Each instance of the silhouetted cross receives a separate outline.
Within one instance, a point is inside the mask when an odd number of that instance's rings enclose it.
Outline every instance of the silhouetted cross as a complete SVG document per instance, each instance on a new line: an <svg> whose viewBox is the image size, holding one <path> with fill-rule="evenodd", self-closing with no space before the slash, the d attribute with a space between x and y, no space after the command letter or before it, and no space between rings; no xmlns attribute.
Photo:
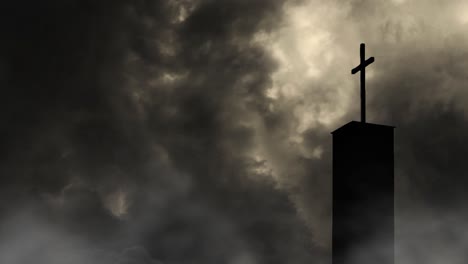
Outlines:
<svg viewBox="0 0 468 264"><path fill-rule="evenodd" d="M361 122L365 123L366 121L366 107L365 100L366 102L365 85L365 68L369 65L374 62L374 57L370 57L370 58L366 60L365 57L365 44L361 42L360 47L360 65L359 65L353 69L352 69L351 73L354 74L360 71L360 78L361 88L360 92L361 98Z"/></svg>

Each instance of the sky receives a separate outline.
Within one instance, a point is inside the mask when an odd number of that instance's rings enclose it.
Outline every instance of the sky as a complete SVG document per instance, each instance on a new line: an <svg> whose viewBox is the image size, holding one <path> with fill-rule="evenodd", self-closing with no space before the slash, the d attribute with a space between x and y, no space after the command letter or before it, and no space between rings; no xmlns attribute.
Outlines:
<svg viewBox="0 0 468 264"><path fill-rule="evenodd" d="M349 72L359 63L359 43L366 43L366 55L375 57L375 62L367 68L367 122L395 126L396 263L466 263L468 239L467 213L464 205L468 198L468 141L468 91L466 84L468 77L468 5L467 1L405 0L112 0L54 0L36 1L5 1L0 9L0 119L0 263L75 264L224 263L235 264L288 263L328 263L331 243L331 131L352 120L359 120L359 78Z"/></svg>

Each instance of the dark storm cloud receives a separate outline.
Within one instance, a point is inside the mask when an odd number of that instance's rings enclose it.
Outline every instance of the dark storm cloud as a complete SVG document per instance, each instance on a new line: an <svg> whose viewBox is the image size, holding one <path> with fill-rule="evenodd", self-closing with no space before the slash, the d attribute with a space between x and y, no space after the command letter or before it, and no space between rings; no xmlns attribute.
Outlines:
<svg viewBox="0 0 468 264"><path fill-rule="evenodd" d="M2 136L1 143L2 233L1 242L4 261L14 263L61 263L65 259L73 263L217 263L301 263L310 262L315 250L308 231L284 191L278 189L267 170L262 170L262 161L252 160L249 156L256 134L252 116L265 112L269 102L263 95L270 82L270 74L277 64L262 47L251 41L257 31L271 32L281 20L282 1L174 1L78 1L8 2L3 5L0 20L2 36L0 62Z"/></svg>
<svg viewBox="0 0 468 264"><path fill-rule="evenodd" d="M393 89L392 93L384 102L376 96L376 102L392 122L398 122L400 127L397 134L400 142L399 150L401 154L400 168L406 172L413 185L412 191L421 191L429 203L445 206L454 202L461 203L466 195L465 188L467 183L464 174L467 169L465 159L468 149L465 143L466 133L466 116L463 102L467 98L462 94L465 87L465 76L454 77L450 71L457 71L458 66L444 58L446 52L436 51L432 53L426 53L425 56L441 59L430 59L429 66L412 69L408 66L402 66L394 73L401 78L385 81L382 86L382 92L384 96L388 93L384 89ZM423 61L427 59L408 51L405 56L410 57L412 61ZM447 53L458 53L452 50ZM463 56L457 57L463 61Z"/></svg>
<svg viewBox="0 0 468 264"><path fill-rule="evenodd" d="M406 249L422 242L416 229L418 223L435 238L457 232L456 239L464 240L464 228L447 207L458 209L466 198L465 157L468 153L466 120L467 40L463 33L468 15L468 7L457 1L444 4L419 1L246 1L175 0L171 1L50 1L5 2L0 10L0 84L3 92L0 100L1 134L0 163L1 185L0 214L2 218L0 248L4 262L29 263L20 255L37 256L36 263L62 263L64 258L75 263L301 263L324 260L322 251L329 246L331 142L329 132L357 116L358 83L348 72L358 62L358 43L366 41L369 56L377 57L368 74L368 121L396 125L397 207L401 233L396 232ZM402 260L413 260L420 255L402 250ZM445 250L444 243L432 243L445 252L459 254L461 248L451 251ZM40 253L38 247L46 241L51 245ZM455 222L454 228L447 231L442 226ZM445 214L432 222L423 219ZM54 252L66 240L60 255ZM452 243L451 237L443 237L447 245ZM433 222L442 227L432 232ZM422 205L437 209L420 209Z"/></svg>

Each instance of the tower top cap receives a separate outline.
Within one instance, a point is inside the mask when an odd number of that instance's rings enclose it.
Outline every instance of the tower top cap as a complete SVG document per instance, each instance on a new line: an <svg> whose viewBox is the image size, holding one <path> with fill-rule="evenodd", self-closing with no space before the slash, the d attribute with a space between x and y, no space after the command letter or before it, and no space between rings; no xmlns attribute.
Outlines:
<svg viewBox="0 0 468 264"><path fill-rule="evenodd" d="M340 133L345 131L359 129L373 129L377 130L388 129L394 129L395 127L396 126L380 125L382 124L365 123L356 121L352 121L338 128L332 132L330 133L333 134Z"/></svg>

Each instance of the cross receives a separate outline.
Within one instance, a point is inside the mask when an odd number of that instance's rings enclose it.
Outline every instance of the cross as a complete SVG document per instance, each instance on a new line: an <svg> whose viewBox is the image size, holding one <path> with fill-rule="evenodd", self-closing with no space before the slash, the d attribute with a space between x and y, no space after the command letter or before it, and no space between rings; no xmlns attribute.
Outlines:
<svg viewBox="0 0 468 264"><path fill-rule="evenodd" d="M365 57L365 44L361 42L360 47L360 64L351 71L352 74L356 74L359 70L360 72L360 81L361 87L360 91L361 101L361 122L364 123L366 122L366 107L365 103L366 99L365 88L365 68L369 65L374 62L374 57L370 57L370 58L366 60Z"/></svg>

